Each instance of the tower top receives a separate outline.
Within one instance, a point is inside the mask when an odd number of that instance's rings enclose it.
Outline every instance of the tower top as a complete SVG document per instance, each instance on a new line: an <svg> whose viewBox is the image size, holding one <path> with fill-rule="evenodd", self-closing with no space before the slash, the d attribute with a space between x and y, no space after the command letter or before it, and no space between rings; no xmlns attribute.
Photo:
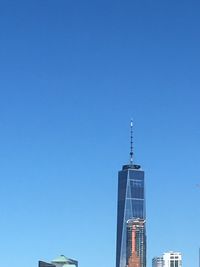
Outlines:
<svg viewBox="0 0 200 267"><path fill-rule="evenodd" d="M140 169L140 165L134 164L133 161L134 157L133 146L133 121L131 118L130 127L130 151L129 156L130 154L130 160L129 164L123 166L123 170L133 169L136 170Z"/></svg>

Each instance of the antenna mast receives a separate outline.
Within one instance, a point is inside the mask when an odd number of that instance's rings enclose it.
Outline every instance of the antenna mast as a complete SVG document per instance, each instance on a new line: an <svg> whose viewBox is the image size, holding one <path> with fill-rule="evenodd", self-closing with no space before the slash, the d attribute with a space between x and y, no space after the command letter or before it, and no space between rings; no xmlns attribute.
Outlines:
<svg viewBox="0 0 200 267"><path fill-rule="evenodd" d="M132 166L133 162L133 120L131 120L130 127L131 127L130 131L131 129L130 134L131 132L130 141L130 163Z"/></svg>

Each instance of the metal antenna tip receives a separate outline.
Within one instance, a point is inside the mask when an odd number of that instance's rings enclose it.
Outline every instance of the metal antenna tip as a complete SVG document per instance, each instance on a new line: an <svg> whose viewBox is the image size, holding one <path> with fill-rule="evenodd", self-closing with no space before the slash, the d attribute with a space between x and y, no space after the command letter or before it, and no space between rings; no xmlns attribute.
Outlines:
<svg viewBox="0 0 200 267"><path fill-rule="evenodd" d="M130 164L133 164L133 121L131 118L131 122L130 127L131 125L130 134Z"/></svg>

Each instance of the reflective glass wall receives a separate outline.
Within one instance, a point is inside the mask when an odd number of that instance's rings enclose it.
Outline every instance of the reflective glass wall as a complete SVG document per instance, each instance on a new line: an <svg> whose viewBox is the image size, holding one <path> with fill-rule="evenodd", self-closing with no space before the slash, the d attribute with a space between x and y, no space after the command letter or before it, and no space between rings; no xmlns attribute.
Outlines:
<svg viewBox="0 0 200 267"><path fill-rule="evenodd" d="M144 172L135 167L135 165L125 165L119 173L118 178L118 198L117 221L117 237L116 260L116 267L125 267L128 265L127 260L127 224L128 220L133 219L137 219L137 218L145 220L146 216L145 211L145 195L144 176ZM143 263L140 267L145 267L146 263L146 246L143 251L145 251ZM145 234L145 228L144 231Z"/></svg>

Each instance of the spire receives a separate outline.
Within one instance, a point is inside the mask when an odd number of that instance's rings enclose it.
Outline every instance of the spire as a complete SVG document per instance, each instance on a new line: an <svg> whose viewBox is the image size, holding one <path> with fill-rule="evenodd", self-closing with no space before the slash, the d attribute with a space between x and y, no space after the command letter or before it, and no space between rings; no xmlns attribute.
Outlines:
<svg viewBox="0 0 200 267"><path fill-rule="evenodd" d="M133 120L131 120L130 125L130 163L132 166L133 162Z"/></svg>
<svg viewBox="0 0 200 267"><path fill-rule="evenodd" d="M130 160L129 164L123 165L122 170L127 170L131 169L138 170L140 169L140 165L134 164L133 161L134 157L133 148L133 121L131 118L130 127L130 151L129 156L130 154Z"/></svg>

